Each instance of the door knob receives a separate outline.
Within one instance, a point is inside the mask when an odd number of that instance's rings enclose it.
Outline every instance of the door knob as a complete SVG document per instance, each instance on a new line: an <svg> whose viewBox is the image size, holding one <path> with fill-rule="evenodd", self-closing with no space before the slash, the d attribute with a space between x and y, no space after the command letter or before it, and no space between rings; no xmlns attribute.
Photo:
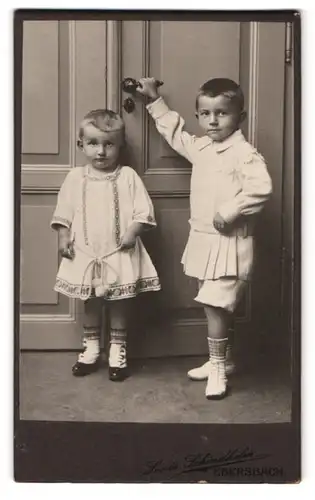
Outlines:
<svg viewBox="0 0 315 500"><path fill-rule="evenodd" d="M125 77L121 84L122 86L122 90L127 93L131 94L135 94L137 87L141 87L141 83L133 78L129 77L126 78ZM156 83L158 87L162 86L164 82L157 80Z"/></svg>
<svg viewBox="0 0 315 500"><path fill-rule="evenodd" d="M133 78L129 77L127 77L121 83L123 91L128 94L134 95L136 92L137 87L141 87L141 83ZM133 98L129 97L124 100L123 105L124 110L125 110L128 114L133 112L135 108L135 104ZM162 81L157 80L157 82L156 83L158 87L163 85Z"/></svg>

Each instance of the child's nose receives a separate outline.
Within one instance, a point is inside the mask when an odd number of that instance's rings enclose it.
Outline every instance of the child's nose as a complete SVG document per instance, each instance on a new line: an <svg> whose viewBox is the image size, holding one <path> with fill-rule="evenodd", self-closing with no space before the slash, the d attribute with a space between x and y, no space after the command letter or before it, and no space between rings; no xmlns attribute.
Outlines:
<svg viewBox="0 0 315 500"><path fill-rule="evenodd" d="M98 150L98 154L104 156L106 152L106 149L104 145L100 144Z"/></svg>
<svg viewBox="0 0 315 500"><path fill-rule="evenodd" d="M216 124L217 122L217 115L215 113L211 113L209 117L209 120L210 124Z"/></svg>

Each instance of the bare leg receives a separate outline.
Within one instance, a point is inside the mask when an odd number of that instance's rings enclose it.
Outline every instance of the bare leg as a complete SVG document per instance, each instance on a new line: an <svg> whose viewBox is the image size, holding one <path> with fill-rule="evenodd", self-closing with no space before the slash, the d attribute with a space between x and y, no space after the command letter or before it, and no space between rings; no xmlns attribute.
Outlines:
<svg viewBox="0 0 315 500"><path fill-rule="evenodd" d="M207 319L208 325L208 337L215 339L224 339L228 337L228 330L230 322L230 314L225 310L221 308L209 306L205 306L204 308Z"/></svg>

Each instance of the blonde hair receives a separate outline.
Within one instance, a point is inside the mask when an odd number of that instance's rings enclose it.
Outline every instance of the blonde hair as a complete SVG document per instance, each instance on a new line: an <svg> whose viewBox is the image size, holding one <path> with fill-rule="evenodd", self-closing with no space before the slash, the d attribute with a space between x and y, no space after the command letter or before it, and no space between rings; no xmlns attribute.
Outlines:
<svg viewBox="0 0 315 500"><path fill-rule="evenodd" d="M121 116L117 113L111 110L107 109L97 109L91 111L85 115L79 127L78 139L77 143L80 148L82 145L82 139L84 135L84 130L87 125L92 125L98 129L104 132L120 132L124 138L125 125Z"/></svg>

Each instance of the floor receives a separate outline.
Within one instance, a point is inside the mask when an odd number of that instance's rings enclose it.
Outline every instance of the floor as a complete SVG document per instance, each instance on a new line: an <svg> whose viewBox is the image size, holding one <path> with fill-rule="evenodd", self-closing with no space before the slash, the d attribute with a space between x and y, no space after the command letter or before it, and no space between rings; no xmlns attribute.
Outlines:
<svg viewBox="0 0 315 500"><path fill-rule="evenodd" d="M109 382L105 365L98 373L79 379L72 376L71 367L76 359L76 353L36 353L25 352L21 354L20 369L20 418L28 420L119 422L181 423L278 423L290 421L291 403L290 381L283 369L260 369L248 368L231 377L231 395L220 401L208 401L204 396L205 382L192 382L186 376L187 370L201 363L205 359L197 357L174 358L134 361L131 366L133 376L121 383Z"/></svg>

